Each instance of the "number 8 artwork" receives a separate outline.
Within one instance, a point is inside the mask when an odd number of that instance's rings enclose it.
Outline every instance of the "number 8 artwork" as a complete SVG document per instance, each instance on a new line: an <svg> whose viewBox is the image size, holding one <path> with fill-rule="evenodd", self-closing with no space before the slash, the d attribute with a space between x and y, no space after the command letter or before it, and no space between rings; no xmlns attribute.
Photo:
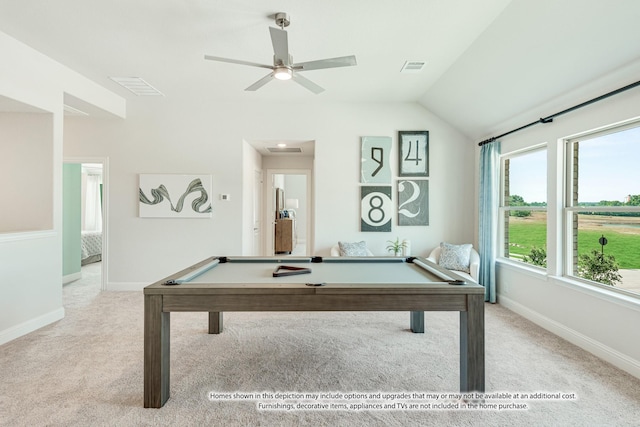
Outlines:
<svg viewBox="0 0 640 427"><path fill-rule="evenodd" d="M391 187L387 186L363 186L361 189L361 231L366 232L386 232L391 231L392 205L391 194Z"/></svg>

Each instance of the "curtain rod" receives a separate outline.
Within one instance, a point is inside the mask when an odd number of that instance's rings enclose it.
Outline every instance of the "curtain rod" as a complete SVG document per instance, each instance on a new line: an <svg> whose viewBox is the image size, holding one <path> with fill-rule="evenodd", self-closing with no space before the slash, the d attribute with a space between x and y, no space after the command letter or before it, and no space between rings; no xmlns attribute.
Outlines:
<svg viewBox="0 0 640 427"><path fill-rule="evenodd" d="M497 139L519 131L534 125L541 123L552 123L554 118L602 100L633 88L640 85L640 81L636 82L610 92L587 101L564 110L546 117L535 121L497 136L484 140L478 143L479 146L492 142Z"/></svg>

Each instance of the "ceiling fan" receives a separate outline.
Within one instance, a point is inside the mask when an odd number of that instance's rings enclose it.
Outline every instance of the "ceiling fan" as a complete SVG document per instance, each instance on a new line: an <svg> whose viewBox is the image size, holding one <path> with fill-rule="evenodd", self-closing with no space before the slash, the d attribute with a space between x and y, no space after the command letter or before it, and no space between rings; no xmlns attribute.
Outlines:
<svg viewBox="0 0 640 427"><path fill-rule="evenodd" d="M287 80L292 79L299 84L317 95L325 90L315 83L301 75L300 72L313 70L357 65L355 56L353 55L298 63L293 63L291 54L289 53L287 32L283 29L290 24L289 16L283 12L275 14L275 22L281 29L269 27L274 53L273 65L267 65L246 61L219 57L208 55L203 56L205 59L210 60L264 68L272 70L269 74L251 85L244 90L249 91L255 91L265 85L274 78L282 80Z"/></svg>

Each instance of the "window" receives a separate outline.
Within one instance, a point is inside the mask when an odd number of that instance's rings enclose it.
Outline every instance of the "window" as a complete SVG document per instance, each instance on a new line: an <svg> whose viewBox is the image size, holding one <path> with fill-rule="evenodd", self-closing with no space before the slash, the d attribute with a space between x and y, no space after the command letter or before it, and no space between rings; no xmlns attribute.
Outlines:
<svg viewBox="0 0 640 427"><path fill-rule="evenodd" d="M502 187L500 228L503 241L501 255L506 258L544 268L546 267L547 207L547 148L538 149L502 156Z"/></svg>
<svg viewBox="0 0 640 427"><path fill-rule="evenodd" d="M626 126L566 141L566 196L564 213L566 252L565 274L591 284L636 294L640 293L640 166L640 127L636 122L633 126Z"/></svg>

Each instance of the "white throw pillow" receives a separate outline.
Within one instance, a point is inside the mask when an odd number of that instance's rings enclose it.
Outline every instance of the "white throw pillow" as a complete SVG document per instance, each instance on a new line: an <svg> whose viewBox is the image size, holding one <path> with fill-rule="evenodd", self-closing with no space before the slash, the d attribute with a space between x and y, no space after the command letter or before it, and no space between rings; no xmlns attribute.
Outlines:
<svg viewBox="0 0 640 427"><path fill-rule="evenodd" d="M470 274L470 257L472 244L455 245L444 242L440 244L441 251L438 264L442 267L451 270L462 271Z"/></svg>
<svg viewBox="0 0 640 427"><path fill-rule="evenodd" d="M368 255L365 241L356 242L350 243L352 242L342 242L338 242L340 252L340 256L366 256Z"/></svg>

